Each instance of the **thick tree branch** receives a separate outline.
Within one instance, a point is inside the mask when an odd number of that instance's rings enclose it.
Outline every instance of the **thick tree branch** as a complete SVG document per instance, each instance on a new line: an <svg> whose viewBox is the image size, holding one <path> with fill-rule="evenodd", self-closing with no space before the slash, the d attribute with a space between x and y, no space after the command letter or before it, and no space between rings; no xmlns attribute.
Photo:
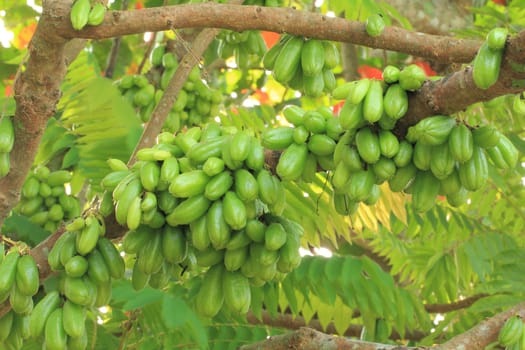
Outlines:
<svg viewBox="0 0 525 350"><path fill-rule="evenodd" d="M395 51L405 52L416 56L430 58L443 63L460 62L470 62L480 46L480 41L459 39L408 31L398 27L387 27L379 37L368 36L363 22L345 20L341 18L329 17L321 14L297 10L290 8L281 8L219 4L211 3L179 5L144 9L137 11L114 11L107 13L103 24L96 27L87 27L81 31L75 31L67 21L56 19L62 35L69 38L78 37L93 39L100 39L145 32L184 28L221 28L239 31L250 29L257 29L343 42ZM64 18L69 14L63 13Z"/></svg>

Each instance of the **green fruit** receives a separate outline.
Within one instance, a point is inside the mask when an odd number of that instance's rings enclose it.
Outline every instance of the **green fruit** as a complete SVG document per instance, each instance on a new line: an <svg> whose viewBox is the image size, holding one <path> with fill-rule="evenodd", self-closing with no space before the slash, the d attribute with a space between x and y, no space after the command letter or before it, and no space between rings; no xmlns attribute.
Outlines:
<svg viewBox="0 0 525 350"><path fill-rule="evenodd" d="M47 179L47 182L50 187L59 186L69 182L72 180L72 173L66 170L58 170L50 173Z"/></svg>
<svg viewBox="0 0 525 350"><path fill-rule="evenodd" d="M247 219L246 207L242 200L237 196L236 192L232 191L228 191L225 195L223 199L223 215L226 222L231 228L235 230L239 230L245 227Z"/></svg>
<svg viewBox="0 0 525 350"><path fill-rule="evenodd" d="M453 207L458 207L466 203L468 199L469 191L464 188L465 187L460 187L458 191L454 193L447 194L446 198L447 198L448 203Z"/></svg>
<svg viewBox="0 0 525 350"><path fill-rule="evenodd" d="M207 184L204 191L204 196L210 200L216 200L223 196L227 191L229 191L233 184L234 179L233 178L231 172L227 171L226 171L214 176Z"/></svg>
<svg viewBox="0 0 525 350"><path fill-rule="evenodd" d="M150 275L157 272L161 269L164 259L162 253L162 234L159 232L155 232L150 239L149 238L141 248L138 253L136 264L140 270L146 274Z"/></svg>
<svg viewBox="0 0 525 350"><path fill-rule="evenodd" d="M202 167L202 170L210 177L212 177L219 174L224 171L225 166L224 162L221 158L215 157L209 157L204 163Z"/></svg>
<svg viewBox="0 0 525 350"><path fill-rule="evenodd" d="M498 342L503 346L511 346L518 342L521 337L524 330L524 326L523 321L517 314L508 318L503 325L500 330L498 337Z"/></svg>
<svg viewBox="0 0 525 350"><path fill-rule="evenodd" d="M93 217L88 217L86 220L86 227L77 235L75 245L76 251L81 255L86 255L92 251L96 247L98 239L102 232L102 228L97 218ZM62 262L64 266L66 262Z"/></svg>
<svg viewBox="0 0 525 350"><path fill-rule="evenodd" d="M336 87L337 83L336 78L332 70L330 69L323 69L322 76L323 74L324 86L324 92L330 93Z"/></svg>
<svg viewBox="0 0 525 350"><path fill-rule="evenodd" d="M410 91L414 91L420 88L424 82L427 78L425 73L423 69L418 66L414 64L411 64L403 69L399 74L399 83L401 87L405 90Z"/></svg>
<svg viewBox="0 0 525 350"><path fill-rule="evenodd" d="M169 187L169 192L176 197L183 198L187 198L202 194L204 193L207 185L210 180L209 176L205 174L203 170L195 170L180 174L174 178Z"/></svg>
<svg viewBox="0 0 525 350"><path fill-rule="evenodd" d="M194 248L201 251L207 249L210 244L210 240L207 229L207 218L206 220L207 215L203 215L203 216L196 220L190 223L189 228L190 226L191 238L191 242Z"/></svg>
<svg viewBox="0 0 525 350"><path fill-rule="evenodd" d="M471 191L475 191L479 189L487 182L488 178L488 165L486 157L484 151L479 147L474 147L473 152L471 159L464 163L459 166L459 174L460 180L462 184L467 190Z"/></svg>
<svg viewBox="0 0 525 350"><path fill-rule="evenodd" d="M264 241L265 235L266 225L265 227L264 223L256 219L253 219L248 221L245 230L246 234L252 241L260 243Z"/></svg>
<svg viewBox="0 0 525 350"><path fill-rule="evenodd" d="M350 178L348 184L348 188L347 193L350 199L354 201L362 201L366 200L369 196L371 192L372 188L376 181L376 179L373 170L362 170L354 173Z"/></svg>
<svg viewBox="0 0 525 350"><path fill-rule="evenodd" d="M412 161L415 166L419 169L425 171L430 169L430 164L432 156L433 147L429 145L418 142L414 145L413 152L412 157L413 157Z"/></svg>
<svg viewBox="0 0 525 350"><path fill-rule="evenodd" d="M336 46L335 43L328 41L323 41L324 51L324 67L329 69L333 69L334 68L339 64L340 60L340 56L339 51Z"/></svg>
<svg viewBox="0 0 525 350"><path fill-rule="evenodd" d="M36 263L34 258L30 255L24 255L18 259L16 272L16 276L15 280L18 290L24 295L28 296L32 296L36 294L39 288L40 283L39 276L39 271Z"/></svg>
<svg viewBox="0 0 525 350"><path fill-rule="evenodd" d="M207 212L206 217L206 225L210 241L212 245L216 250L225 248L230 239L231 235L231 231L230 227L225 220L224 215L224 209L222 201L215 201L211 206Z"/></svg>
<svg viewBox="0 0 525 350"><path fill-rule="evenodd" d="M506 28L499 27L497 28L493 28L487 35L486 40L488 47L492 50L502 50L505 46L508 33L508 29Z"/></svg>
<svg viewBox="0 0 525 350"><path fill-rule="evenodd" d="M10 311L3 315L0 319L0 342L4 342L8 337L10 333L13 326L13 324L14 312Z"/></svg>
<svg viewBox="0 0 525 350"><path fill-rule="evenodd" d="M65 266L65 270L67 275L71 277L80 277L84 275L87 271L88 267L88 263L87 260L82 256L78 255L73 257L69 260Z"/></svg>
<svg viewBox="0 0 525 350"><path fill-rule="evenodd" d="M331 181L334 188L334 191L339 192L346 192L346 187L352 173L352 170L343 162L339 162L334 171Z"/></svg>
<svg viewBox="0 0 525 350"><path fill-rule="evenodd" d="M283 83L288 83L293 77L296 71L300 65L302 50L304 39L301 37L293 37L286 42L277 57L275 61L273 72L275 78L278 82Z"/></svg>
<svg viewBox="0 0 525 350"><path fill-rule="evenodd" d="M286 242L287 238L287 234L282 225L274 222L269 224L266 228L264 235L264 244L266 249L271 250L277 250L281 248Z"/></svg>
<svg viewBox="0 0 525 350"><path fill-rule="evenodd" d="M62 269L63 265L61 264L60 257L63 245L64 245L65 241L72 239L73 246L74 248L74 234L70 232L66 232L59 237L51 249L48 255L48 263L52 271L57 271Z"/></svg>
<svg viewBox="0 0 525 350"><path fill-rule="evenodd" d="M472 74L473 79L476 86L481 89L487 89L491 86L498 80L503 53L502 50L491 50L486 41L479 50L474 60Z"/></svg>
<svg viewBox="0 0 525 350"><path fill-rule="evenodd" d="M519 155L518 151L512 142L505 135L501 135L498 142L494 147L488 148L486 150L490 160L493 162L496 167L503 169L510 169L515 167L518 161Z"/></svg>
<svg viewBox="0 0 525 350"><path fill-rule="evenodd" d="M210 268L204 276L202 284L196 297L196 311L203 316L211 318L217 314L221 308L224 302L223 285L224 267L217 265Z"/></svg>
<svg viewBox="0 0 525 350"><path fill-rule="evenodd" d="M241 268L246 261L248 257L248 247L249 241L245 246L235 249L229 249L227 248L224 254L224 265L227 271L235 271Z"/></svg>
<svg viewBox="0 0 525 350"><path fill-rule="evenodd" d="M396 83L399 79L400 69L396 67L391 65L387 65L383 70L383 79L386 83L391 84L392 84Z"/></svg>
<svg viewBox="0 0 525 350"><path fill-rule="evenodd" d="M412 185L412 202L415 212L423 212L427 211L432 208L435 204L436 198L439 193L440 187L440 181L434 176L429 172L419 171L416 176Z"/></svg>
<svg viewBox="0 0 525 350"><path fill-rule="evenodd" d="M478 146L484 148L490 148L496 146L500 139L501 133L492 125L483 125L476 128L472 130L473 143Z"/></svg>
<svg viewBox="0 0 525 350"><path fill-rule="evenodd" d="M268 50L264 55L262 60L263 66L266 70L272 70L274 69L276 60L282 49L286 41L290 39L292 37L288 36L282 36L279 41L278 43L277 43Z"/></svg>
<svg viewBox="0 0 525 350"><path fill-rule="evenodd" d="M233 137L231 143L230 153L232 160L237 161L244 161L248 156L250 151L251 143L251 136L247 133L242 131L238 131Z"/></svg>
<svg viewBox="0 0 525 350"><path fill-rule="evenodd" d="M324 65L325 55L323 41L312 39L305 41L302 47L301 54L301 62L302 70L305 76L314 76L319 75L322 71Z"/></svg>
<svg viewBox="0 0 525 350"><path fill-rule="evenodd" d="M4 258L0 266L0 295L3 295L9 292L13 286L15 282L15 278L17 270L17 265L20 258L20 255L17 249L11 249Z"/></svg>
<svg viewBox="0 0 525 350"><path fill-rule="evenodd" d="M449 195L454 194L460 191L462 187L462 185L459 178L458 172L454 170L451 174L446 177L442 179L440 179L441 184L440 193L443 193L448 196Z"/></svg>
<svg viewBox="0 0 525 350"><path fill-rule="evenodd" d="M400 145L398 140L396 136L391 132L386 130L379 131L379 141L380 151L382 155L388 158L392 158L397 155L400 149Z"/></svg>
<svg viewBox="0 0 525 350"><path fill-rule="evenodd" d="M252 173L245 169L239 169L235 171L234 175L235 191L241 200L245 202L255 200L258 196L258 186L257 181L255 177Z"/></svg>
<svg viewBox="0 0 525 350"><path fill-rule="evenodd" d="M63 313L63 324L64 330L68 336L73 337L80 337L85 331L86 307L78 305L74 303L67 299L64 304L62 309Z"/></svg>
<svg viewBox="0 0 525 350"><path fill-rule="evenodd" d="M165 49L167 48L163 45L158 45L160 46L157 46L152 50L150 60L152 65L155 66L159 66L161 65L163 60L163 56L165 53Z"/></svg>
<svg viewBox="0 0 525 350"><path fill-rule="evenodd" d="M90 0L76 0L72 6L70 14L70 18L72 26L75 30L80 30L87 24L89 19L89 14L91 9Z"/></svg>
<svg viewBox="0 0 525 350"><path fill-rule="evenodd" d="M392 178L395 174L397 169L395 164L393 160L389 158L381 157L378 161L372 165L372 170L375 176L376 181L377 185Z"/></svg>
<svg viewBox="0 0 525 350"><path fill-rule="evenodd" d="M414 126L410 127L406 137L408 141L421 143L427 145L439 145L447 141L450 133L456 127L456 119L448 116L433 116L423 119Z"/></svg>
<svg viewBox="0 0 525 350"><path fill-rule="evenodd" d="M326 118L320 112L316 111L307 111L304 116L303 121L303 126L309 131L314 134L318 134L326 132L326 123L327 125Z"/></svg>
<svg viewBox="0 0 525 350"><path fill-rule="evenodd" d="M276 171L280 178L285 181L290 180L295 180L299 178L303 172L305 165L308 153L308 147L305 143L300 145L294 143L289 146L281 155L277 164Z"/></svg>
<svg viewBox="0 0 525 350"><path fill-rule="evenodd" d="M10 116L4 116L0 118L0 153L7 153L11 152L14 144L15 136L13 122Z"/></svg>
<svg viewBox="0 0 525 350"><path fill-rule="evenodd" d="M104 284L110 280L110 273L108 268L101 253L97 249L93 249L87 257L88 265L88 270L87 272L90 279L97 284Z"/></svg>
<svg viewBox="0 0 525 350"><path fill-rule="evenodd" d="M363 102L363 115L364 119L370 123L374 123L378 121L381 117L383 113L383 91L382 82L374 79L375 80L371 80L369 88Z"/></svg>
<svg viewBox="0 0 525 350"><path fill-rule="evenodd" d="M106 10L105 6L101 3L95 3L91 9L89 13L87 25L88 24L92 26L96 26L100 25L103 21Z"/></svg>
<svg viewBox="0 0 525 350"><path fill-rule="evenodd" d="M28 315L32 312L33 306L33 300L31 296L25 295L21 293L16 283L11 290L9 296L9 302L13 311L18 314L23 315Z"/></svg>
<svg viewBox="0 0 525 350"><path fill-rule="evenodd" d="M417 172L417 168L411 163L403 167L397 169L395 175L388 181L391 190L395 192L399 192L403 191L408 188L411 184L415 177Z"/></svg>
<svg viewBox="0 0 525 350"><path fill-rule="evenodd" d="M162 234L162 253L165 259L170 263L175 264L180 263L187 257L188 246L186 238L180 228L176 227L164 226Z"/></svg>
<svg viewBox="0 0 525 350"><path fill-rule="evenodd" d="M441 180L447 177L454 171L456 163L448 143L443 144L438 146L433 146L433 155L430 160L430 169L432 173L437 178Z"/></svg>
<svg viewBox="0 0 525 350"><path fill-rule="evenodd" d="M453 158L460 163L463 163L469 160L472 156L474 144L472 134L469 128L464 124L460 124L455 127L451 130L449 137L448 144L450 152Z"/></svg>
<svg viewBox="0 0 525 350"><path fill-rule="evenodd" d="M378 161L380 157L381 153L380 147L379 140L378 136L369 128L366 127L361 129L356 133L355 140L358 152L361 158L367 163L372 164Z"/></svg>
<svg viewBox="0 0 525 350"><path fill-rule="evenodd" d="M323 93L325 89L325 82L323 72L313 76L303 76L303 86L304 92L306 96L315 97L320 97Z"/></svg>
<svg viewBox="0 0 525 350"><path fill-rule="evenodd" d="M159 183L160 177L160 168L157 162L150 161L146 161L140 168L140 180L144 188L148 191L154 191Z"/></svg>
<svg viewBox="0 0 525 350"><path fill-rule="evenodd" d="M280 188L278 181L274 176L272 176L270 172L264 169L259 172L257 176L257 180L259 192L259 197L265 204L270 205L275 204L278 200L278 198L283 194L279 192Z"/></svg>
<svg viewBox="0 0 525 350"><path fill-rule="evenodd" d="M97 243L97 248L102 256L111 276L116 279L120 279L124 275L125 267L124 260L115 246L110 240L104 237L100 237Z"/></svg>
<svg viewBox="0 0 525 350"><path fill-rule="evenodd" d="M279 128L269 129L264 131L262 135L262 140L261 142L263 147L273 150L281 150L286 148L292 144L293 140L294 128L288 127L277 127Z"/></svg>
<svg viewBox="0 0 525 350"><path fill-rule="evenodd" d="M250 170L258 171L262 169L264 165L265 161L265 151L261 144L260 144L258 139L252 137L250 152L247 159L245 160L245 164ZM293 135L292 138L293 140Z"/></svg>
<svg viewBox="0 0 525 350"><path fill-rule="evenodd" d="M385 24L382 15L378 14L371 14L367 19L365 23L365 27L367 34L373 37L380 36L383 31L385 27Z"/></svg>
<svg viewBox="0 0 525 350"><path fill-rule="evenodd" d="M62 308L57 308L50 314L45 324L45 343L46 349L53 350L63 350L67 348L67 335L64 329L63 314Z"/></svg>
<svg viewBox="0 0 525 350"><path fill-rule="evenodd" d="M398 153L394 156L393 160L397 167L403 167L409 164L412 160L413 148L412 144L411 144L405 140L402 140L399 144L399 149Z"/></svg>
<svg viewBox="0 0 525 350"><path fill-rule="evenodd" d="M365 121L363 113L363 103L353 104L347 99L344 104L339 113L339 117L342 128L346 130L352 130L357 129L365 125Z"/></svg>
<svg viewBox="0 0 525 350"><path fill-rule="evenodd" d="M402 118L406 113L408 109L408 96L405 90L398 84L394 84L389 86L383 98L384 110L387 116L395 120Z"/></svg>
<svg viewBox="0 0 525 350"><path fill-rule="evenodd" d="M232 312L240 314L244 314L248 312L251 302L251 293L249 280L242 273L225 271L222 278L222 287L224 299L224 303Z"/></svg>
<svg viewBox="0 0 525 350"><path fill-rule="evenodd" d="M298 106L294 105L288 105L283 108L282 112L287 121L297 127L303 124L303 119L305 112L303 109Z"/></svg>
<svg viewBox="0 0 525 350"><path fill-rule="evenodd" d="M314 154L320 156L327 156L333 154L336 146L336 142L330 137L324 134L315 134L310 137L308 144L308 149Z"/></svg>
<svg viewBox="0 0 525 350"><path fill-rule="evenodd" d="M188 224L202 216L208 209L210 205L210 201L203 195L196 195L198 196L191 197L187 199L182 202L166 217L166 221L169 225L174 226Z"/></svg>

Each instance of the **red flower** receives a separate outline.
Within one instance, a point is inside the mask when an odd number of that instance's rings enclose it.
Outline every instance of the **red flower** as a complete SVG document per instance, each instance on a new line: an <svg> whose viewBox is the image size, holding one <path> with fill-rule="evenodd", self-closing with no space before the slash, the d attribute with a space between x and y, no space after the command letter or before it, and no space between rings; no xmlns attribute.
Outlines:
<svg viewBox="0 0 525 350"><path fill-rule="evenodd" d="M342 101L338 103L333 106L333 115L338 116L343 105L344 105L345 101Z"/></svg>
<svg viewBox="0 0 525 350"><path fill-rule="evenodd" d="M506 0L492 0L493 3L501 5L506 6Z"/></svg>
<svg viewBox="0 0 525 350"><path fill-rule="evenodd" d="M413 63L423 69L425 73L428 77L437 75L437 72L433 70L428 62L424 61L417 61Z"/></svg>
<svg viewBox="0 0 525 350"><path fill-rule="evenodd" d="M135 9L139 10L144 8L143 0L140 0L136 2L135 5Z"/></svg>
<svg viewBox="0 0 525 350"><path fill-rule="evenodd" d="M267 47L270 48L278 41L280 36L278 33L267 31L261 31L261 34L265 42Z"/></svg>
<svg viewBox="0 0 525 350"><path fill-rule="evenodd" d="M362 64L364 65L359 66L358 71L359 74L362 79L367 78L372 79L383 80L382 74L382 70L379 69L368 65Z"/></svg>

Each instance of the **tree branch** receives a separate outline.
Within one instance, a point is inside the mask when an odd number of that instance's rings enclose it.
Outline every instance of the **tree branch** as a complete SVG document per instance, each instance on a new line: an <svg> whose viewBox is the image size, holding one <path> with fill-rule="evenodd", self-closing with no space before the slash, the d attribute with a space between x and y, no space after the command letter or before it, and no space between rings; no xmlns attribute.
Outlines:
<svg viewBox="0 0 525 350"><path fill-rule="evenodd" d="M343 337L329 335L310 328L300 327L297 331L270 337L263 341L252 344L241 346L238 350L288 350L292 349L311 350L326 349L349 350L397 350L424 349L420 347L417 348L374 343L351 339Z"/></svg>
<svg viewBox="0 0 525 350"><path fill-rule="evenodd" d="M202 3L149 8L138 11L114 11L107 13L103 24L96 27L87 27L80 31L73 30L69 22L59 18L56 23L58 31L66 38L79 37L93 39L101 39L124 35L136 34L148 31L158 31L183 28L221 28L239 31L251 29L264 30L336 41L395 51L400 51L416 56L430 58L443 63L460 62L470 62L476 53L481 43L475 40L458 39L409 31L396 27L387 27L380 36L372 37L366 34L364 22L353 21L295 9L210 3ZM61 16L67 16L66 12Z"/></svg>

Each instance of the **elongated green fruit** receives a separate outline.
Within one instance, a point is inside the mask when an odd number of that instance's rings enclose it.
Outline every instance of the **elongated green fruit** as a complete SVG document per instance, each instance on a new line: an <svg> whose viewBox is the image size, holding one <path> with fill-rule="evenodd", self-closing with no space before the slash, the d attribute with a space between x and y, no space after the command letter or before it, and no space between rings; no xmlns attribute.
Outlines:
<svg viewBox="0 0 525 350"><path fill-rule="evenodd" d="M71 9L70 18L72 26L75 30L80 30L88 23L91 6L89 0L76 0Z"/></svg>
<svg viewBox="0 0 525 350"><path fill-rule="evenodd" d="M14 129L12 120L10 116L5 116L0 119L0 153L8 153L12 150L14 143Z"/></svg>
<svg viewBox="0 0 525 350"><path fill-rule="evenodd" d="M16 277L15 279L17 287L22 294L28 296L32 296L36 294L39 288L39 273L37 265L34 258L30 255L25 255L20 257L17 264Z"/></svg>
<svg viewBox="0 0 525 350"><path fill-rule="evenodd" d="M298 179L301 175L304 169L308 152L308 148L306 144L299 145L294 143L287 148L281 155L276 169L278 175L284 180L294 180Z"/></svg>
<svg viewBox="0 0 525 350"><path fill-rule="evenodd" d="M500 69L503 52L500 50L491 50L486 41L478 51L473 63L473 70L472 75L476 86L481 89L487 89L495 83L499 76Z"/></svg>
<svg viewBox="0 0 525 350"><path fill-rule="evenodd" d="M87 24L94 26L98 26L99 25L103 22L106 9L104 5L101 3L98 3L94 4L89 13L88 20Z"/></svg>
<svg viewBox="0 0 525 350"><path fill-rule="evenodd" d="M300 67L301 54L304 41L302 37L293 37L286 43L277 57L275 61L274 70L274 75L277 81L284 83L288 83L293 77L296 71Z"/></svg>
<svg viewBox="0 0 525 350"><path fill-rule="evenodd" d="M394 84L389 86L386 92L383 100L384 108L385 113L391 118L397 120L404 116L408 109L408 96L405 90L398 84Z"/></svg>
<svg viewBox="0 0 525 350"><path fill-rule="evenodd" d="M0 296L10 291L14 284L17 268L17 264L19 260L20 255L17 249L11 249L8 253L0 265Z"/></svg>
<svg viewBox="0 0 525 350"><path fill-rule="evenodd" d="M46 322L49 316L55 309L59 307L61 300L60 296L58 291L51 291L46 294L36 305L33 310L30 317L29 326L29 333L32 338L37 338L43 333Z"/></svg>
<svg viewBox="0 0 525 350"><path fill-rule="evenodd" d="M378 36L382 33L385 27L385 24L383 19L381 15L379 14L371 14L367 19L365 25L366 30L367 34L373 37Z"/></svg>
<svg viewBox="0 0 525 350"><path fill-rule="evenodd" d="M508 29L500 27L491 30L487 35L486 41L489 48L493 50L502 50L505 46L508 33Z"/></svg>
<svg viewBox="0 0 525 350"><path fill-rule="evenodd" d="M51 314L48 318L45 325L45 337L46 349L53 350L62 350L66 349L67 343L67 335L64 329L63 320L63 312L61 308L56 308Z"/></svg>
<svg viewBox="0 0 525 350"><path fill-rule="evenodd" d="M63 325L64 329L68 336L73 337L80 337L85 331L86 307L78 305L74 303L69 300L66 300L63 306Z"/></svg>
<svg viewBox="0 0 525 350"><path fill-rule="evenodd" d="M325 58L323 45L321 40L310 39L305 42L302 48L301 55L301 62L303 74L306 76L313 76L317 75L321 73L324 65L324 58Z"/></svg>

